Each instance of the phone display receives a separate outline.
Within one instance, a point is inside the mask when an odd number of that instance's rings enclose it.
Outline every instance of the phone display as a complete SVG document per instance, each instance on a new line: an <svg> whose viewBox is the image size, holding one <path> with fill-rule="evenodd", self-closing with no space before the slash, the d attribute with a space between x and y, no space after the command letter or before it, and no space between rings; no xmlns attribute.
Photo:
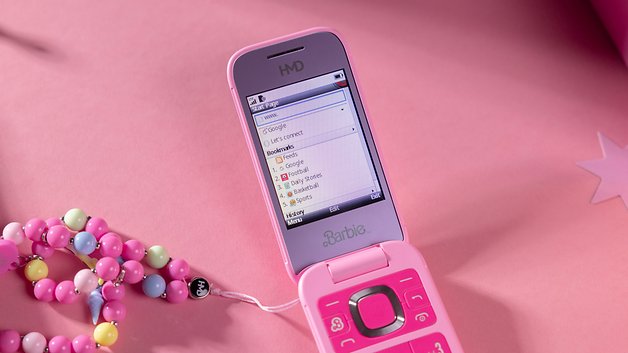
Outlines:
<svg viewBox="0 0 628 353"><path fill-rule="evenodd" d="M287 229L293 228L383 200L384 197L351 93L344 69L332 72L274 89L247 96L248 105L273 183Z"/></svg>

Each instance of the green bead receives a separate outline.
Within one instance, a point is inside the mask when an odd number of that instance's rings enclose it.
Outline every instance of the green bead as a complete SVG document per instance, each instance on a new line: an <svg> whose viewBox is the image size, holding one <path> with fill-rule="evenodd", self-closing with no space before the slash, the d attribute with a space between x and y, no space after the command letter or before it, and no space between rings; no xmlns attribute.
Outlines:
<svg viewBox="0 0 628 353"><path fill-rule="evenodd" d="M63 218L63 220L67 227L75 231L79 231L83 230L87 221L87 216L83 210L77 208L73 208L66 212Z"/></svg>
<svg viewBox="0 0 628 353"><path fill-rule="evenodd" d="M168 253L165 248L159 245L156 245L149 248L147 252L147 262L149 266L156 269L160 269L164 267L169 262L170 258Z"/></svg>

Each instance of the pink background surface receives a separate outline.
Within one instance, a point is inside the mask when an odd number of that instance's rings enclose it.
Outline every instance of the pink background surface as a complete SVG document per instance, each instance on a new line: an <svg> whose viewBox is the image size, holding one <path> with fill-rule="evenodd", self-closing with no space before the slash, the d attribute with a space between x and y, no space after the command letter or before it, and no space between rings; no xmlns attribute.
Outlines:
<svg viewBox="0 0 628 353"><path fill-rule="evenodd" d="M337 27L350 45L381 152L387 160L387 176L397 191L397 206L409 229L411 242L425 255L466 352L628 352L628 212L618 198L595 206L589 204L599 179L576 166L575 161L602 158L595 131L601 130L622 146L628 145L628 71L588 1L460 0L446 2L348 1L277 2L139 1L114 4L103 2L0 1L0 218L2 222L60 215L71 207L82 207L91 214L105 216L114 229L148 244L160 244L224 288L248 292L274 305L296 297L296 287L286 275L227 87L225 70L228 57L241 46L316 25ZM282 315L265 314L251 306L217 298L177 305L147 299L133 290L126 296L130 314L122 326L115 352L315 352L315 346L302 312L296 308ZM48 336L90 332L83 307L42 304L25 294L29 285L17 274L1 277L0 325L25 330L38 329ZM80 268L66 256L57 254L51 261L55 278Z"/></svg>

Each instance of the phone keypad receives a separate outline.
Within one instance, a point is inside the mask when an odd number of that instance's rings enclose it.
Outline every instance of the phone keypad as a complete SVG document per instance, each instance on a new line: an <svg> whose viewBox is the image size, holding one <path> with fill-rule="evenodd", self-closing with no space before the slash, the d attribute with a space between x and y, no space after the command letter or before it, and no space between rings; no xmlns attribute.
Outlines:
<svg viewBox="0 0 628 353"><path fill-rule="evenodd" d="M351 352L389 339L410 332L428 327L436 323L437 318L426 292L417 273L414 269L406 269L323 297L319 300L318 307L333 346L336 352ZM398 347L398 352L403 352L405 348L412 347L409 342ZM437 350L431 351L417 351L417 353L442 353ZM443 353L449 353L443 347ZM428 335L418 340L432 336Z"/></svg>

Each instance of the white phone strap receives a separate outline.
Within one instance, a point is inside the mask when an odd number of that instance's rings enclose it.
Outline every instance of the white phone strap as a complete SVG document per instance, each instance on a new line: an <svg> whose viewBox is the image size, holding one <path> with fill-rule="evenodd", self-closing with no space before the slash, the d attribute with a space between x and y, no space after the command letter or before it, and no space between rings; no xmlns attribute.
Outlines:
<svg viewBox="0 0 628 353"><path fill-rule="evenodd" d="M256 298L247 294L237 292L229 291L224 291L219 288L212 287L210 289L210 295L219 296L223 297L237 300L248 303L257 305L261 310L272 313L278 313L289 309L296 305L300 302L299 298L293 300L286 303L274 306L268 306L264 305Z"/></svg>

